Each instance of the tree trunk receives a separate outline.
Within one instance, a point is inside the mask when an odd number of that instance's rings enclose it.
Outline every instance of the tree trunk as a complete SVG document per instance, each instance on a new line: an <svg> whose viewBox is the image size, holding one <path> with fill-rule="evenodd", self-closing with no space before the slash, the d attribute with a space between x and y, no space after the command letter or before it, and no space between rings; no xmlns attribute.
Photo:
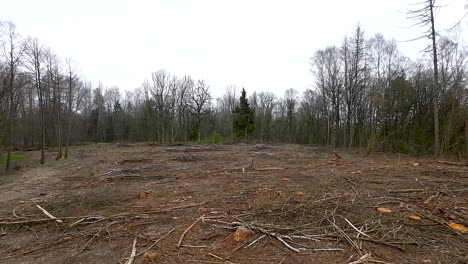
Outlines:
<svg viewBox="0 0 468 264"><path fill-rule="evenodd" d="M465 120L465 145L466 149L465 152L465 157L468 161L468 118L466 119Z"/></svg>
<svg viewBox="0 0 468 264"><path fill-rule="evenodd" d="M45 153L46 137L46 133L45 116L45 112L43 108L43 106L41 106L41 157L40 164L45 164ZM39 103L42 105L42 102Z"/></svg>
<svg viewBox="0 0 468 264"><path fill-rule="evenodd" d="M10 78L9 105L9 112L8 127L6 144L7 152L7 156L5 168L6 171L9 171L10 167L11 160L12 144L12 132L13 114L14 107L13 102L14 104L13 86L14 80L13 69L10 74L11 74Z"/></svg>
<svg viewBox="0 0 468 264"><path fill-rule="evenodd" d="M64 158L67 159L69 155L70 133L71 134L72 110L73 96L72 92L73 84L73 77L70 71L69 82L69 89L68 108L68 123L66 144L65 149L65 153Z"/></svg>
<svg viewBox="0 0 468 264"><path fill-rule="evenodd" d="M433 6L434 0L430 0L430 10L431 28L432 48L433 50L434 82L433 109L434 113L434 156L436 157L440 156L440 148L439 127L439 108L438 104L439 92L438 69L437 55L436 36L434 21L434 16L433 12L434 4Z"/></svg>

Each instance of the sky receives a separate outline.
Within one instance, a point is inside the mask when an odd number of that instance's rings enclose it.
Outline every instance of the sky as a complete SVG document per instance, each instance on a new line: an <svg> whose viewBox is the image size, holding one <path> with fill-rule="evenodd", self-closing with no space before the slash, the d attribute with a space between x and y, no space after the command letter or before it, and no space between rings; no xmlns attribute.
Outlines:
<svg viewBox="0 0 468 264"><path fill-rule="evenodd" d="M209 84L213 97L221 96L228 84L246 88L247 92L271 91L281 96L286 89L293 88L300 92L315 86L309 62L315 51L330 45L340 45L345 35L351 36L357 24L361 24L367 38L381 32L387 39L394 38L399 42L399 48L407 57L418 58L428 43L427 39L411 42L404 41L420 36L424 29L410 26L415 22L407 19L406 11L418 7L413 4L423 0L326 0L321 1L299 0L145 0L0 0L0 20L10 20L16 24L18 32L23 35L36 37L62 58L71 57L75 63L80 74L96 87L100 81L105 86L118 86L122 91L135 89L155 71L163 68L177 76L189 75L196 79L203 79ZM467 11L464 7L468 0L440 0L435 3L443 6L437 14L436 28L445 29L459 21ZM466 28L468 24L467 17L461 24Z"/></svg>

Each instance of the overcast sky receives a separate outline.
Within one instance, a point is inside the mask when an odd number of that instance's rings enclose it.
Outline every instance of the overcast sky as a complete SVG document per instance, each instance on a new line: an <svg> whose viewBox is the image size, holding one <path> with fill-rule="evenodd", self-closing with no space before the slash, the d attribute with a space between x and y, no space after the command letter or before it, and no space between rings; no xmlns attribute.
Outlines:
<svg viewBox="0 0 468 264"><path fill-rule="evenodd" d="M345 34L351 35L357 24L361 24L367 37L379 32L386 37L401 41L418 37L423 30L419 28L405 28L413 23L407 19L404 13L420 0L325 0L321 1L299 0L280 1L270 0L83 0L76 1L58 0L0 0L0 19L13 21L17 26L17 31L23 35L35 36L43 43L49 46L62 58L72 57L78 66L80 73L96 86L100 80L106 86L117 85L122 91L136 88L154 71L164 68L171 73L181 76L187 74L197 79L205 79L211 87L212 94L216 97L221 95L227 85L234 84L245 87L247 91L273 91L280 96L289 88L294 88L300 92L313 87L313 79L310 71L309 60L316 50L331 45L340 45ZM457 22L466 11L464 7L468 0L438 0L438 5L445 5L438 14L436 26L441 30ZM403 42L398 45L406 55L414 58L420 55L419 51L427 45L427 40L408 43ZM462 24L468 25L467 18Z"/></svg>

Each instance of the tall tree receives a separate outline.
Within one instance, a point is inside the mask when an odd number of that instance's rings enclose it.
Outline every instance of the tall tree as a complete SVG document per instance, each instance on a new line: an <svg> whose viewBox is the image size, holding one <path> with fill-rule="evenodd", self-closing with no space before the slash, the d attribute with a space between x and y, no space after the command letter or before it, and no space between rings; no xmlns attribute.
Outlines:
<svg viewBox="0 0 468 264"><path fill-rule="evenodd" d="M239 101L239 105L234 109L234 115L233 126L235 131L238 138L244 138L244 140L247 144L248 135L255 130L255 126L254 119L255 115L254 110L250 108L246 95L246 91L243 87Z"/></svg>
<svg viewBox="0 0 468 264"><path fill-rule="evenodd" d="M13 121L16 110L17 102L15 99L20 91L20 87L15 87L15 83L18 69L25 49L25 42L16 32L16 26L11 22L0 23L0 32L3 39L0 43L2 43L2 54L7 66L7 82L6 89L8 109L8 124L6 141L7 157L5 165L5 170L8 171L10 167L12 147L13 125Z"/></svg>
<svg viewBox="0 0 468 264"><path fill-rule="evenodd" d="M38 98L40 116L41 130L41 156L40 163L43 164L45 163L46 132L46 120L45 91L44 87L42 83L42 76L44 68L44 46L40 44L37 38L29 39L26 52L28 60L26 66L28 69L29 73L32 77L32 81L36 90Z"/></svg>
<svg viewBox="0 0 468 264"><path fill-rule="evenodd" d="M197 134L197 139L199 143L201 140L201 123L204 118L210 113L210 106L211 96L209 92L209 86L207 86L203 80L199 80L196 86L194 86L191 92L188 108L191 113L194 117L195 127Z"/></svg>
<svg viewBox="0 0 468 264"><path fill-rule="evenodd" d="M409 12L410 18L415 20L418 22L414 25L420 26L426 28L424 35L416 39L424 38L428 37L431 41L432 58L433 66L433 95L432 99L433 109L434 133L433 153L436 158L440 155L440 132L439 109L439 98L440 94L439 79L438 66L437 45L437 36L435 26L435 10L438 6L435 6L435 0L426 0L420 3L421 7L417 10L413 10Z"/></svg>

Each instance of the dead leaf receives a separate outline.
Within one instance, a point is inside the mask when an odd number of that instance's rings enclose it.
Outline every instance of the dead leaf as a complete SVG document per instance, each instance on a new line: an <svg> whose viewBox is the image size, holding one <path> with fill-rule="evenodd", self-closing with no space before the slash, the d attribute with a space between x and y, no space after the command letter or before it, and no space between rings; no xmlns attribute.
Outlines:
<svg viewBox="0 0 468 264"><path fill-rule="evenodd" d="M387 208L380 207L376 209L379 210L377 211L384 213L391 213L392 211L391 210Z"/></svg>
<svg viewBox="0 0 468 264"><path fill-rule="evenodd" d="M448 224L452 229L462 232L468 232L468 228L461 224L456 223L452 222Z"/></svg>
<svg viewBox="0 0 468 264"><path fill-rule="evenodd" d="M420 217L416 215L412 215L408 216L410 219L417 220L421 220L421 217Z"/></svg>

